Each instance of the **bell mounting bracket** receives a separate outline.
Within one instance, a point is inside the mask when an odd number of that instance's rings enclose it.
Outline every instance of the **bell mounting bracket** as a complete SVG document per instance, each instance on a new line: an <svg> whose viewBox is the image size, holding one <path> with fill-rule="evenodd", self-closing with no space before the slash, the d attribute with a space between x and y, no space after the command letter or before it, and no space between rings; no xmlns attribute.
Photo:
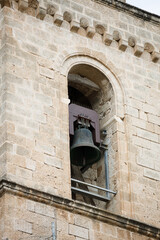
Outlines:
<svg viewBox="0 0 160 240"><path fill-rule="evenodd" d="M78 125L85 128L89 128L90 126L90 120L87 116L87 119L86 116L84 117L80 115L79 117L78 115L78 120L77 121Z"/></svg>
<svg viewBox="0 0 160 240"><path fill-rule="evenodd" d="M92 127L94 130L93 138L95 143L98 144L100 144L100 138L99 121L99 117L97 113L93 110L77 105L72 103L72 104L69 105L69 132L71 136L74 136L74 124L76 120L80 126L81 125L83 127L88 127L92 126Z"/></svg>

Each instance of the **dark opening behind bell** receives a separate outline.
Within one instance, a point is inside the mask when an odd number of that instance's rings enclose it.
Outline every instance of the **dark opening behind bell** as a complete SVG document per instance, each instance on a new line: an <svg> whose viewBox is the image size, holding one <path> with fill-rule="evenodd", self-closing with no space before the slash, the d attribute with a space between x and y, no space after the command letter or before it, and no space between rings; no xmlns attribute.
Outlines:
<svg viewBox="0 0 160 240"><path fill-rule="evenodd" d="M80 166L84 166L91 165L95 163L100 160L101 156L101 153L98 147L94 145L92 137L92 134L90 130L85 128L81 128L76 130L74 135L73 142L73 143L70 150L71 163L74 165Z"/></svg>

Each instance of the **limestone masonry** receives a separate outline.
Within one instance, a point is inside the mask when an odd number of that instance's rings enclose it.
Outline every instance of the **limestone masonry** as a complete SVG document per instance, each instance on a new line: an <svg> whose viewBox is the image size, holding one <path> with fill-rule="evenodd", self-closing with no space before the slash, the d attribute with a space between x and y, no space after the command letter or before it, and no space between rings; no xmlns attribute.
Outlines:
<svg viewBox="0 0 160 240"><path fill-rule="evenodd" d="M43 240L47 239L60 240L147 240L160 239L160 16L149 13L127 4L125 0L39 0L0 0L1 7L0 12L0 240ZM92 204L88 203L82 195L72 193L71 188L70 137L69 132L69 104L76 101L81 104L85 101L99 115L101 139L108 150L102 150L102 156L100 160L85 171L82 175L85 182L99 187L106 188L106 176L107 174L109 183L107 188L117 194L110 193L108 201L93 200ZM100 190L93 190L89 188L90 193L107 195ZM105 157L106 151L109 166L106 175Z"/></svg>

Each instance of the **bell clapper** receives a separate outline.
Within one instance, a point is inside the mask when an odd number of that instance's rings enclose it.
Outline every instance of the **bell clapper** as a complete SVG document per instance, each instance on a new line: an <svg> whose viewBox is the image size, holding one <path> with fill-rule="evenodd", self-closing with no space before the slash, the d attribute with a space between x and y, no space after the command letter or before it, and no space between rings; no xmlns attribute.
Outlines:
<svg viewBox="0 0 160 240"><path fill-rule="evenodd" d="M85 156L83 156L83 166L87 165L86 164Z"/></svg>

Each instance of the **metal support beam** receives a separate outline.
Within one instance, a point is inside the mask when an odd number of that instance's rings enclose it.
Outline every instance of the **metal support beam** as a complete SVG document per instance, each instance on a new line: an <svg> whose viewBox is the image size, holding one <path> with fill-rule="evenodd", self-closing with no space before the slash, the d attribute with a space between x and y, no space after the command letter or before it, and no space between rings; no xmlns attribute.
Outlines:
<svg viewBox="0 0 160 240"><path fill-rule="evenodd" d="M92 192L86 191L82 189L75 187L71 187L72 192L81 194L82 195L87 196L91 198L95 198L102 201L106 201L105 202L110 200L110 197L103 196ZM115 196L116 192L113 191L108 189L102 188L98 186L93 185L88 183L83 182L76 179L71 178L71 181L76 183L86 185L93 188L104 191L108 193L114 194Z"/></svg>

